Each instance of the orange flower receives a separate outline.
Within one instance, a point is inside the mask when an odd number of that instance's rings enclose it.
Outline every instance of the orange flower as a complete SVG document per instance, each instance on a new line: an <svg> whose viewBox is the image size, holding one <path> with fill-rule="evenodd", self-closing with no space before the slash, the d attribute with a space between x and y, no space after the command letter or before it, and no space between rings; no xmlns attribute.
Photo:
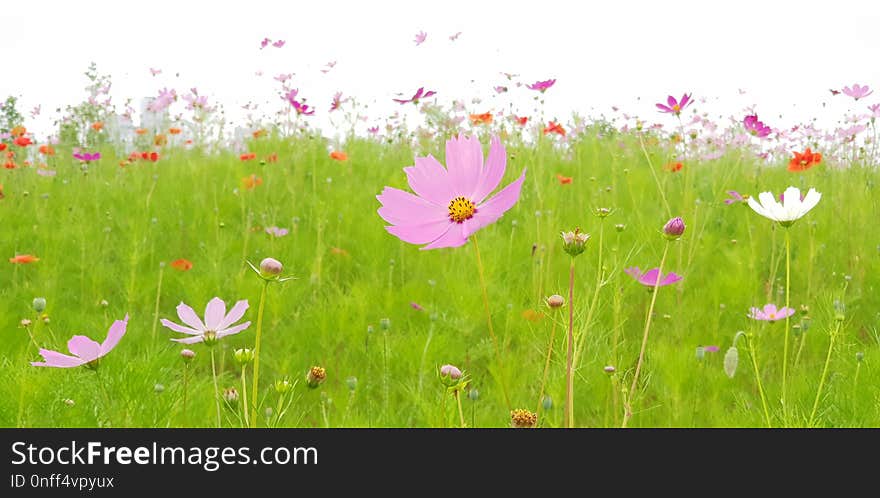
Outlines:
<svg viewBox="0 0 880 498"><path fill-rule="evenodd" d="M16 264L27 264L39 261L40 258L29 254L21 254L9 259L10 262Z"/></svg>
<svg viewBox="0 0 880 498"><path fill-rule="evenodd" d="M270 154L266 157L266 161L270 163L275 163L279 160L278 159L277 153L273 153L271 154Z"/></svg>
<svg viewBox="0 0 880 498"><path fill-rule="evenodd" d="M550 121L543 131L545 135L549 133L555 133L562 136L566 136L566 131L562 126L557 123Z"/></svg>
<svg viewBox="0 0 880 498"><path fill-rule="evenodd" d="M163 134L156 134L154 138L154 145L157 146L163 146L167 144L167 136Z"/></svg>
<svg viewBox="0 0 880 498"><path fill-rule="evenodd" d="M55 155L55 150L52 146L47 144L48 145L41 145L39 148L39 152L44 155L51 156Z"/></svg>
<svg viewBox="0 0 880 498"><path fill-rule="evenodd" d="M256 158L256 154L254 153L246 153L240 155L240 160L243 161L247 161L252 160Z"/></svg>
<svg viewBox="0 0 880 498"><path fill-rule="evenodd" d="M809 147L802 153L793 152L794 156L790 161L788 166L788 170L794 172L805 171L812 167L821 163L822 157L821 153L813 153Z"/></svg>
<svg viewBox="0 0 880 498"><path fill-rule="evenodd" d="M98 132L99 132L103 129L104 125L103 122L100 121L93 123L91 126L92 129Z"/></svg>
<svg viewBox="0 0 880 498"><path fill-rule="evenodd" d="M683 167L683 163L681 162L670 162L665 165L664 168L665 169L671 172L676 172L680 171Z"/></svg>
<svg viewBox="0 0 880 498"><path fill-rule="evenodd" d="M561 185L571 184L573 179L572 177L563 176L563 175L557 173L556 176L559 181Z"/></svg>
<svg viewBox="0 0 880 498"><path fill-rule="evenodd" d="M138 135L143 135L147 133L149 131L145 128L137 128L134 132Z"/></svg>
<svg viewBox="0 0 880 498"><path fill-rule="evenodd" d="M177 135L181 133L181 128L174 127L170 127L168 131L170 135Z"/></svg>
<svg viewBox="0 0 880 498"><path fill-rule="evenodd" d="M7 144L5 143L0 143L0 152L6 150L7 146Z"/></svg>
<svg viewBox="0 0 880 498"><path fill-rule="evenodd" d="M330 153L330 158L331 158L337 161L344 161L348 160L348 157L346 153L341 151L334 151Z"/></svg>
<svg viewBox="0 0 880 498"><path fill-rule="evenodd" d="M15 169L18 167L17 166L14 162L10 160L11 161L6 161L4 164L4 168L7 169Z"/></svg>
<svg viewBox="0 0 880 498"><path fill-rule="evenodd" d="M24 147L31 145L33 143L29 137L22 136L18 136L14 141L14 142L17 146Z"/></svg>
<svg viewBox="0 0 880 498"><path fill-rule="evenodd" d="M181 258L176 260L171 263L171 267L179 271L183 272L188 271L193 267L193 263L186 259Z"/></svg>
<svg viewBox="0 0 880 498"><path fill-rule="evenodd" d="M24 135L27 131L25 127L23 126L15 126L10 132L11 135L15 137L19 137Z"/></svg>
<svg viewBox="0 0 880 498"><path fill-rule="evenodd" d="M522 312L522 317L526 320L532 322L536 322L540 321L543 317L541 313L532 309L528 309Z"/></svg>
<svg viewBox="0 0 880 498"><path fill-rule="evenodd" d="M492 114L488 112L481 114L471 114L470 117L471 123L474 125L487 124L491 124L493 120Z"/></svg>
<svg viewBox="0 0 880 498"><path fill-rule="evenodd" d="M253 139L257 139L266 135L267 131L264 129L258 129L252 133Z"/></svg>
<svg viewBox="0 0 880 498"><path fill-rule="evenodd" d="M251 190L258 186L262 185L263 181L260 177L258 177L254 174L249 175L249 176L242 178L241 182L244 189Z"/></svg>

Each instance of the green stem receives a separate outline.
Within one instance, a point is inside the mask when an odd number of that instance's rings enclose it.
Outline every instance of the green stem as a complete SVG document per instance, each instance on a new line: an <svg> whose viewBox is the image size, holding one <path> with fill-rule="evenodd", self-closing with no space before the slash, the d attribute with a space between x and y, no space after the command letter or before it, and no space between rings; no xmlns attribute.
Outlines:
<svg viewBox="0 0 880 498"><path fill-rule="evenodd" d="M550 362L555 338L556 320L553 320L551 330L550 341L548 347L542 379L539 396L538 405L536 412L540 420L540 415L543 404L544 393L549 371Z"/></svg>
<svg viewBox="0 0 880 498"><path fill-rule="evenodd" d="M630 419L633 415L631 405L636 393L639 378L644 359L650 327L652 320L653 312L658 292L660 280L667 255L669 246L669 241L665 244L660 264L658 268L657 279L654 285L650 305L647 314L645 327L638 360L632 383L624 402L624 416L622 428L626 428Z"/></svg>
<svg viewBox="0 0 880 498"><path fill-rule="evenodd" d="M784 420L786 425L788 424L787 385L787 372L790 330L790 315L787 315L785 323L784 346L782 372L782 399ZM790 232L787 227L785 233L786 257L786 307L790 308L790 269L791 255Z"/></svg>
<svg viewBox="0 0 880 498"><path fill-rule="evenodd" d="M499 380L508 410L512 409L504 377L504 371L502 358L498 343L497 338L494 332L489 305L487 288L485 280L484 271L476 236L472 234L471 238L475 250L479 276L482 292L485 313L487 319L488 329L492 340L497 363L499 370Z"/></svg>
<svg viewBox="0 0 880 498"><path fill-rule="evenodd" d="M602 286L603 274L603 246L604 218L601 218L599 232L596 283L592 299L585 322L587 329L591 326L593 317L598 304L599 293ZM573 363L573 369L577 369L586 339L586 329L580 336L578 341Z"/></svg>
<svg viewBox="0 0 880 498"><path fill-rule="evenodd" d="M214 349L211 345L211 360L213 383L214 387L215 401L217 420L217 427L221 428L220 396L217 378Z"/></svg>
<svg viewBox="0 0 880 498"><path fill-rule="evenodd" d="M250 418L253 422L253 426L257 428L257 410L259 374L262 327L263 317L268 286L270 282L266 279L262 288L258 313L256 329L256 335L254 353L254 369L252 387L251 413Z"/></svg>
<svg viewBox="0 0 880 498"><path fill-rule="evenodd" d="M573 333L573 297L575 268L574 257L571 257L570 264L569 287L569 317L567 343L566 378L566 396L564 422L566 428L574 428L573 391L573 344L574 340Z"/></svg>
<svg viewBox="0 0 880 498"><path fill-rule="evenodd" d="M772 428L772 424L765 395L757 362L757 354L752 340L747 337L746 335L754 372L762 404L766 423L768 428Z"/></svg>
<svg viewBox="0 0 880 498"><path fill-rule="evenodd" d="M183 383L183 412L184 426L186 426L188 422L188 416L187 403L188 397L187 393L188 383L188 364L184 362Z"/></svg>
<svg viewBox="0 0 880 498"><path fill-rule="evenodd" d="M641 132L638 136L641 149L647 161L654 180L660 195L669 217L672 217L671 209L662 186L657 175L649 154L646 147Z"/></svg>
<svg viewBox="0 0 880 498"><path fill-rule="evenodd" d="M248 412L247 405L246 372L246 364L242 366L241 379L241 383L242 389L241 398L246 401L242 405L243 418L244 422L246 428L250 427L249 417Z"/></svg>
<svg viewBox="0 0 880 498"><path fill-rule="evenodd" d="M461 428L465 428L467 427L464 419L461 401L461 397L459 392L457 389L454 393L457 402Z"/></svg>
<svg viewBox="0 0 880 498"><path fill-rule="evenodd" d="M834 345L836 337L839 332L841 324L839 319L836 324L835 329L830 336L830 340L822 374L808 423L808 427L812 427L817 411L822 392L826 381Z"/></svg>
<svg viewBox="0 0 880 498"><path fill-rule="evenodd" d="M160 300L162 285L164 268L164 264L160 265L159 273L156 296L154 308L154 316L151 335L152 341L155 343L157 327L159 321L158 314L159 314Z"/></svg>

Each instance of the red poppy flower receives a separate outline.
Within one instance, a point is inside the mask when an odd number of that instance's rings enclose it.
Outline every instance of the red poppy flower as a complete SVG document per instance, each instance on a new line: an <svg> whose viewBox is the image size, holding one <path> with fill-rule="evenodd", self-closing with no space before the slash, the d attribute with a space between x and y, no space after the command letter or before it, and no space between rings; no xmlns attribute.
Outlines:
<svg viewBox="0 0 880 498"><path fill-rule="evenodd" d="M573 179L572 177L568 177L557 173L556 176L559 181L561 185L571 184Z"/></svg>
<svg viewBox="0 0 880 498"><path fill-rule="evenodd" d="M256 154L254 153L246 153L240 155L240 160L243 161L247 161L252 160L256 158Z"/></svg>
<svg viewBox="0 0 880 498"><path fill-rule="evenodd" d="M12 161L6 161L4 164L4 168L7 169L16 169L17 167L17 165Z"/></svg>
<svg viewBox="0 0 880 498"><path fill-rule="evenodd" d="M51 156L55 155L55 150L52 146L47 144L48 145L41 145L39 148L39 153L44 155Z"/></svg>
<svg viewBox="0 0 880 498"><path fill-rule="evenodd" d="M331 158L337 161L345 161L349 158L348 157L346 153L341 151L334 151L330 153L330 158Z"/></svg>
<svg viewBox="0 0 880 498"><path fill-rule="evenodd" d="M6 150L7 146L7 144L5 143L0 143L0 152Z"/></svg>
<svg viewBox="0 0 880 498"><path fill-rule="evenodd" d="M98 122L93 123L91 126L92 129L99 132L103 129L104 125L103 122L98 121Z"/></svg>
<svg viewBox="0 0 880 498"><path fill-rule="evenodd" d="M794 156L790 161L788 166L788 170L794 172L806 171L812 167L821 163L822 157L821 153L813 153L809 147L802 153L793 152Z"/></svg>
<svg viewBox="0 0 880 498"><path fill-rule="evenodd" d="M21 254L9 259L10 262L14 264L27 264L39 261L40 258L33 255L27 254Z"/></svg>
<svg viewBox="0 0 880 498"><path fill-rule="evenodd" d="M172 135L177 135L181 133L182 131L180 128L172 127L167 131Z"/></svg>
<svg viewBox="0 0 880 498"><path fill-rule="evenodd" d="M529 118L524 116L522 117L514 116L515 121L521 126L525 126L527 123Z"/></svg>
<svg viewBox="0 0 880 498"><path fill-rule="evenodd" d="M543 131L545 135L549 133L555 133L562 136L566 136L566 131L562 126L557 123L550 121Z"/></svg>
<svg viewBox="0 0 880 498"><path fill-rule="evenodd" d="M669 171L672 172L676 172L680 171L683 167L683 163L681 162L671 162L667 164L666 164L664 168Z"/></svg>
<svg viewBox="0 0 880 498"><path fill-rule="evenodd" d="M18 136L14 141L14 142L17 146L24 147L31 145L33 143L29 137L22 136Z"/></svg>
<svg viewBox="0 0 880 498"><path fill-rule="evenodd" d="M193 267L193 263L186 259L181 258L176 260L171 263L171 267L175 269L183 272L188 271Z"/></svg>
<svg viewBox="0 0 880 498"><path fill-rule="evenodd" d="M241 182L244 189L248 190L252 190L258 186L262 185L263 181L260 177L258 177L254 174L249 175L249 176L242 178Z"/></svg>

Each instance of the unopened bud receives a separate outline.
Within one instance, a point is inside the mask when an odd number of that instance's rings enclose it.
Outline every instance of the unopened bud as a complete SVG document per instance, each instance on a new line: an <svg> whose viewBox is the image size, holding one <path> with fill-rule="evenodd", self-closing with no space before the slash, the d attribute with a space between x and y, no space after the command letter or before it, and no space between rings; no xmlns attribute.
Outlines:
<svg viewBox="0 0 880 498"><path fill-rule="evenodd" d="M195 352L189 349L185 349L181 350L180 355L184 362L187 363L191 362L194 358L195 356Z"/></svg>
<svg viewBox="0 0 880 498"><path fill-rule="evenodd" d="M516 409L511 411L511 426L514 428L534 428L537 423L537 414L525 409Z"/></svg>
<svg viewBox="0 0 880 498"><path fill-rule="evenodd" d="M239 365L245 365L251 362L254 358L254 351L251 349L246 348L242 349L238 349L234 351L234 358Z"/></svg>
<svg viewBox="0 0 880 498"><path fill-rule="evenodd" d="M555 294L550 296L546 300L546 302L549 307L554 309L563 307L565 304L565 299L560 295Z"/></svg>
<svg viewBox="0 0 880 498"><path fill-rule="evenodd" d="M326 371L323 367L316 366L311 367L306 376L307 385L311 388L317 388L320 384L324 382L326 378Z"/></svg>
<svg viewBox="0 0 880 498"><path fill-rule="evenodd" d="M670 240L676 240L680 238L684 232L686 227L681 217L676 217L669 220L665 225L663 229L664 235Z"/></svg>
<svg viewBox="0 0 880 498"><path fill-rule="evenodd" d="M584 252L586 242L591 238L589 234L582 232L578 228L573 231L566 232L562 232L561 236L563 239L563 247L566 253L572 256L576 256Z"/></svg>
<svg viewBox="0 0 880 498"><path fill-rule="evenodd" d="M222 395L224 400L230 407L234 407L238 403L239 399L239 394L238 390L234 387L224 388Z"/></svg>
<svg viewBox="0 0 880 498"><path fill-rule="evenodd" d="M47 304L46 299L41 297L38 297L33 299L32 305L35 312L40 313L45 310Z"/></svg>
<svg viewBox="0 0 880 498"><path fill-rule="evenodd" d="M281 262L273 258L266 258L261 261L260 266L260 270L261 274L265 277L272 277L280 275L283 270L283 266Z"/></svg>
<svg viewBox="0 0 880 498"><path fill-rule="evenodd" d="M279 394L284 394L288 392L292 389L293 385L287 378L283 378L275 381L274 386L275 391Z"/></svg>

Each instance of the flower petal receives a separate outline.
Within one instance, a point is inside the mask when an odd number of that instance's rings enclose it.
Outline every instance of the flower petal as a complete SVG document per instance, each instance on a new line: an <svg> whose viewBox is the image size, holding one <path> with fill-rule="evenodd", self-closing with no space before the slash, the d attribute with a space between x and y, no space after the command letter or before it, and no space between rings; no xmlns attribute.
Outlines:
<svg viewBox="0 0 880 498"><path fill-rule="evenodd" d="M204 332L187 327L185 327L180 325L163 318L159 321L162 325L176 332L192 335L200 335Z"/></svg>
<svg viewBox="0 0 880 498"><path fill-rule="evenodd" d="M776 305L774 304L766 304L763 308L763 313L767 316L776 315L778 311Z"/></svg>
<svg viewBox="0 0 880 498"><path fill-rule="evenodd" d="M504 188L483 204L479 205L469 225L468 225L470 232L464 235L468 236L481 228L493 223L498 219L518 201L521 194L521 189L525 178L526 170L524 169L520 177L516 180Z"/></svg>
<svg viewBox="0 0 880 498"><path fill-rule="evenodd" d="M67 345L70 352L77 356L86 363L95 360L101 356L101 345L88 337L81 335L76 335L69 340Z"/></svg>
<svg viewBox="0 0 880 498"><path fill-rule="evenodd" d="M811 210L817 205L821 198L821 194L811 187L800 206L800 216L804 215Z"/></svg>
<svg viewBox="0 0 880 498"><path fill-rule="evenodd" d="M476 204L482 203L488 195L497 188L501 181L506 170L506 151L498 137L493 135L491 141L488 157L481 171L479 182L471 197L472 201Z"/></svg>
<svg viewBox="0 0 880 498"><path fill-rule="evenodd" d="M644 285L651 286L655 286L659 279L659 268L654 268L649 270L639 277L639 281Z"/></svg>
<svg viewBox="0 0 880 498"><path fill-rule="evenodd" d="M219 339L231 335L236 334L249 327L252 322L248 321L235 326L230 328L217 331L217 338Z"/></svg>
<svg viewBox="0 0 880 498"><path fill-rule="evenodd" d="M220 323L217 328L217 330L224 330L232 324L241 319L249 307L248 300L241 300L236 303L225 317Z"/></svg>
<svg viewBox="0 0 880 498"><path fill-rule="evenodd" d="M203 331L207 330L199 317L191 307L181 302L176 309L180 320L187 325L199 331Z"/></svg>
<svg viewBox="0 0 880 498"><path fill-rule="evenodd" d="M392 224L419 224L446 219L448 215L447 207L432 203L411 193L391 187L385 187L377 198L383 206L376 211L384 220Z"/></svg>
<svg viewBox="0 0 880 498"><path fill-rule="evenodd" d="M115 348L118 343L125 334L129 317L127 314L123 320L116 320L111 326L108 331L107 337L105 339L100 348L100 355L103 356L105 355Z"/></svg>
<svg viewBox="0 0 880 498"><path fill-rule="evenodd" d="M44 358L44 362L31 362L31 366L46 367L69 368L82 366L87 362L82 359L60 353L56 351L44 349L40 349L39 354Z"/></svg>
<svg viewBox="0 0 880 498"><path fill-rule="evenodd" d="M214 297L207 303L205 313L205 327L209 330L217 331L218 327L225 317L226 313L226 307L225 302L218 297Z"/></svg>
<svg viewBox="0 0 880 498"><path fill-rule="evenodd" d="M483 167L483 156L480 140L476 137L467 137L460 135L446 141L446 163L450 185L453 191L460 195L466 196L474 192L480 179L480 174Z"/></svg>
<svg viewBox="0 0 880 498"><path fill-rule="evenodd" d="M451 223L447 231L431 243L419 249L426 250L451 247L458 247L463 245L467 242L467 238L463 235L461 226L455 223Z"/></svg>
<svg viewBox="0 0 880 498"><path fill-rule="evenodd" d="M385 227L388 232L406 242L413 244L426 244L435 241L447 232L454 223L447 219L443 220L417 225L398 225Z"/></svg>
<svg viewBox="0 0 880 498"><path fill-rule="evenodd" d="M425 157L416 157L414 166L404 168L410 188L419 196L440 206L447 206L452 199L456 196L453 192L448 177L447 170L432 155Z"/></svg>
<svg viewBox="0 0 880 498"><path fill-rule="evenodd" d="M172 341L184 344L194 344L204 341L204 335L199 335L185 338L172 338L171 341Z"/></svg>

